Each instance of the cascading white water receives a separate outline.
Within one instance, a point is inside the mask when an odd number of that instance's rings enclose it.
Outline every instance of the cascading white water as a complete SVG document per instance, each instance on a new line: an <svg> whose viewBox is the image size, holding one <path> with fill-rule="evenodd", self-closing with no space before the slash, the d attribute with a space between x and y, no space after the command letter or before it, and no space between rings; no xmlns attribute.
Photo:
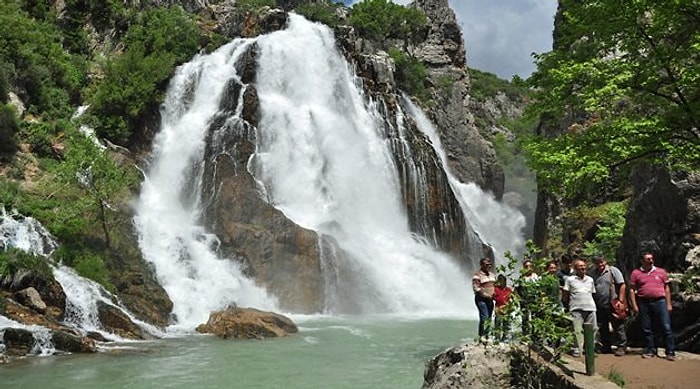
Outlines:
<svg viewBox="0 0 700 389"><path fill-rule="evenodd" d="M299 16L291 15L288 28L262 37L258 41L260 52L256 84L262 113L258 131L258 147L254 172L263 183L274 205L299 225L333 237L363 281L362 287L349 290L338 289L335 293L352 295L359 310L364 313L443 314L467 314L465 300L471 294L467 277L451 258L426 244L416 241L410 231L402 200L397 171L383 133L382 117L365 99L345 60L335 48L335 39L329 29L309 22ZM333 305L334 296L329 296L327 310L334 312L342 309Z"/></svg>
<svg viewBox="0 0 700 389"><path fill-rule="evenodd" d="M233 64L250 41L237 40L206 56L199 56L179 68L169 87L167 99L163 107L161 128L155 140L152 165L146 175L137 206L137 214L134 220L139 234L139 244L146 260L154 264L159 281L173 302L174 324L169 328L173 331L188 331L207 321L210 313L232 304L272 310L276 308L276 301L251 280L245 277L235 261L217 257L216 249L219 240L198 223L201 215L201 165L204 151L206 130L211 119L217 111L224 87L231 78L237 77Z"/></svg>
<svg viewBox="0 0 700 389"><path fill-rule="evenodd" d="M313 230L338 244L323 249L323 268L327 289L326 313L347 313L339 300L353 299L354 312L371 314L394 313L410 315L472 315L470 276L464 273L454 260L411 232L402 202L398 176L382 126L382 118L363 94L348 64L335 48L335 40L330 29L291 14L287 29L249 40L238 39L208 55L200 55L181 67L171 82L163 109L163 121L155 142L152 166L148 169L137 206L135 221L140 236L139 243L146 259L154 265L160 282L173 301L175 324L171 329L190 330L207 319L210 312L232 304L275 310L277 306L274 297L245 277L235 261L217 256L218 240L200 223L202 209L200 184L207 128L218 111L227 81L239 78L233 65L246 46L255 42L259 53L256 86L261 115L256 134L256 150L249 167L271 204L300 226ZM343 271L354 271L352 278L363 282L351 289L336 281L346 278ZM471 202L478 196L464 194L464 185L454 181L454 190L459 189L462 203ZM488 232L487 225L499 222L479 223L480 234L492 238L499 235ZM506 220L519 235L519 218ZM474 217L485 210L465 208ZM499 245L495 248L518 246L514 240L511 245ZM340 258L347 263L339 267Z"/></svg>
<svg viewBox="0 0 700 389"><path fill-rule="evenodd" d="M409 113L415 120L419 129L427 136L440 159L451 186L459 201L463 211L474 229L484 241L489 243L493 249L497 263L505 264L506 260L504 254L509 252L517 257L524 246L523 230L526 224L524 215L518 210L506 204L498 202L492 194L485 192L474 183L462 183L450 172L446 154L441 144L440 138L432 123L419 108L404 96L404 100L409 109Z"/></svg>
<svg viewBox="0 0 700 389"><path fill-rule="evenodd" d="M94 281L81 277L71 268L61 265L50 264L54 277L60 284L66 296L66 305L64 317L65 323L79 330L97 332L103 335L106 339L117 340L124 340L119 336L108 332L103 329L98 317L98 302L110 305L121 311L148 333L159 336L160 331L155 327L136 318L128 311L114 302L114 296ZM55 239L43 225L33 218L8 215L4 209L0 207L0 247L12 247L39 256L48 258L58 246ZM24 328L32 331L36 339L36 349L32 353L43 355L51 355L55 351L47 335L48 330L38 326L25 326L8 320L10 327Z"/></svg>

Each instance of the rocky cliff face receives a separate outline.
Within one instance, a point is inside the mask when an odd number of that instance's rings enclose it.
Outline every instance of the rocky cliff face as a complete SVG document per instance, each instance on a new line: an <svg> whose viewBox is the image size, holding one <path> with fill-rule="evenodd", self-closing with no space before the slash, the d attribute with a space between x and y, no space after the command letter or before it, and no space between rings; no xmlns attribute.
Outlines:
<svg viewBox="0 0 700 389"><path fill-rule="evenodd" d="M278 297L283 308L306 312L319 312L324 301L320 257L324 250L334 250L334 242L293 224L265 201L254 179L246 170L249 159L255 148L254 127L258 119L258 105L254 82L256 52L253 47L236 66L242 76L241 84L231 84L222 114L235 111L244 84L248 86L242 100L245 123L229 124L222 118L212 123L209 135L225 142L209 142L206 159L204 192L214 194L208 204L207 218L220 238L222 253L245 264L247 273ZM412 229L419 234L434 240L440 247L462 259L467 267L474 258L465 258L464 254L474 243L466 232L467 222L440 166L439 159L425 137L412 122L408 124L408 133L404 137L410 144L410 158L405 155L397 131L396 114L402 105L394 79L394 64L385 52L355 34L351 27L336 27L338 43L346 56L357 68L366 88L366 93L378 102L386 121L385 132L395 145L394 156L400 171L405 173L413 168L426 173L425 182L418 182L408 174L402 174L402 190ZM454 16L446 1L418 1L415 6L425 10L431 25L424 41L410 49L429 68L429 82L436 85L447 77L450 81L450 93L445 94L433 89L434 109L428 111L439 132L448 154L451 167L461 180L474 181L498 195L503 194L503 174L496 161L492 146L480 134L470 118L468 103L469 80L465 63L463 40ZM284 27L286 16L283 10L269 10L245 21L249 30L263 33ZM212 13L212 19L219 21L216 28L235 37L246 28L231 22L230 14Z"/></svg>

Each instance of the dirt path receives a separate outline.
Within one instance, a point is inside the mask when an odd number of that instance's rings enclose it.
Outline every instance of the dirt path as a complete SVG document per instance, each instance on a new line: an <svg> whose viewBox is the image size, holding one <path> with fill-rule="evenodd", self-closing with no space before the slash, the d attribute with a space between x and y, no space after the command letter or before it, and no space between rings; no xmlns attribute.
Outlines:
<svg viewBox="0 0 700 389"><path fill-rule="evenodd" d="M661 358L641 359L641 349L633 349L623 357L616 357L612 354L596 355L595 366L596 372L604 377L608 376L611 371L617 372L624 378L625 384L624 389L675 389L700 388L700 355L683 352L678 352L676 361L672 362ZM659 355L664 355L661 349Z"/></svg>

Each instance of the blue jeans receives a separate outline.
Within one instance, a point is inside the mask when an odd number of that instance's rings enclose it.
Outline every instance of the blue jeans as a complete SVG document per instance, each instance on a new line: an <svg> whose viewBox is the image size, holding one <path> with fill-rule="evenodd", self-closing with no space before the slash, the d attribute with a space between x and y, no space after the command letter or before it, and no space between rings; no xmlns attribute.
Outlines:
<svg viewBox="0 0 700 389"><path fill-rule="evenodd" d="M479 314L479 322L478 333L479 337L488 336L491 325L491 320L493 313L494 308L494 304L493 299L483 297L479 295L475 295L475 301Z"/></svg>
<svg viewBox="0 0 700 389"><path fill-rule="evenodd" d="M655 317L661 325L665 341L666 351L666 355L675 355L675 344L671 326L671 322L665 298L653 299L648 299L640 298L637 300L642 329L645 339L645 353L650 354L656 354L657 352L654 341L654 333L653 328Z"/></svg>

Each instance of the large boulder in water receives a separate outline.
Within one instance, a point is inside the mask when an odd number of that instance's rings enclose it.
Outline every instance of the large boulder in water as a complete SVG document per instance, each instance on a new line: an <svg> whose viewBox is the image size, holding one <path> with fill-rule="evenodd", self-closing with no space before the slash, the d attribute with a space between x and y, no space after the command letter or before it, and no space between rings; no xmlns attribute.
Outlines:
<svg viewBox="0 0 700 389"><path fill-rule="evenodd" d="M208 322L197 327L197 331L201 333L211 333L225 339L230 338L256 339L285 336L299 332L297 326L288 318L282 315L271 312L266 312L251 308L228 307L226 310L214 312L210 315Z"/></svg>

